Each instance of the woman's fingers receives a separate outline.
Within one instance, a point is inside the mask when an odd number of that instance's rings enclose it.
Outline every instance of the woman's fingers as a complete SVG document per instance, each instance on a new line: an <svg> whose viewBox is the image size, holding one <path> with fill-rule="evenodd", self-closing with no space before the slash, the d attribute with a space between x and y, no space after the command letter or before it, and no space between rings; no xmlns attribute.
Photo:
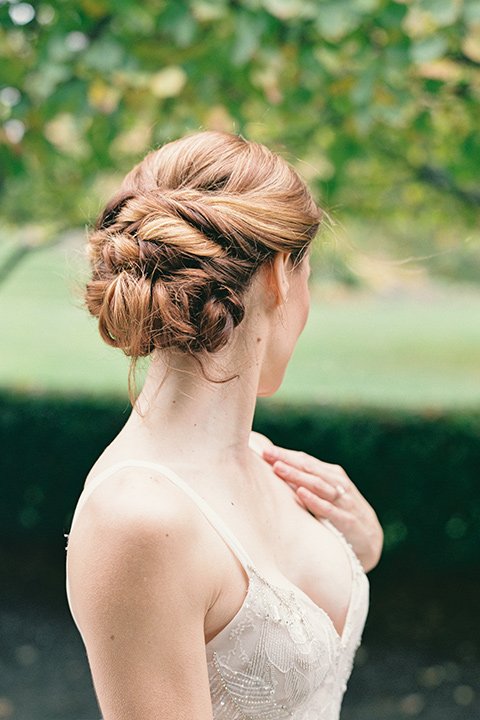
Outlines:
<svg viewBox="0 0 480 720"><path fill-rule="evenodd" d="M303 452L299 452L285 449L273 445L268 447L264 447L262 453L263 458L272 465L273 469L277 472L277 467L284 467L285 465L294 470L313 476L314 480L319 480L330 485L334 489L329 492L329 500L343 494L343 491L350 491L353 495L357 489L341 466L321 461ZM277 473L282 477L284 477L281 473Z"/></svg>
<svg viewBox="0 0 480 720"><path fill-rule="evenodd" d="M351 482L343 469L338 465L327 463L320 460L303 452L289 450L272 445L264 448L262 454L264 459L272 465L278 460L290 465L304 472L316 475L320 475L332 484L340 481L342 484Z"/></svg>
<svg viewBox="0 0 480 720"><path fill-rule="evenodd" d="M329 501L312 492L302 485L297 490L297 495L309 511L317 518L324 518L330 520L335 527L343 532L350 522L351 518L350 514Z"/></svg>
<svg viewBox="0 0 480 720"><path fill-rule="evenodd" d="M272 445L264 449L263 454L264 459L271 463L275 462L277 460L281 460L306 472L315 473L322 467L329 465L301 451L295 451Z"/></svg>
<svg viewBox="0 0 480 720"><path fill-rule="evenodd" d="M274 472L287 482L297 488L303 486L311 492L327 500L331 503L341 496L345 491L342 485L340 490L319 476L311 474L299 469L280 460L276 460L273 465Z"/></svg>
<svg viewBox="0 0 480 720"><path fill-rule="evenodd" d="M383 533L375 513L369 504L340 466L326 463L304 453L285 449L273 445L262 448L262 456L271 465L274 472L295 490L297 501L304 505L317 519L322 518L328 519L347 539L354 549L366 571L370 569L378 562L383 542Z"/></svg>

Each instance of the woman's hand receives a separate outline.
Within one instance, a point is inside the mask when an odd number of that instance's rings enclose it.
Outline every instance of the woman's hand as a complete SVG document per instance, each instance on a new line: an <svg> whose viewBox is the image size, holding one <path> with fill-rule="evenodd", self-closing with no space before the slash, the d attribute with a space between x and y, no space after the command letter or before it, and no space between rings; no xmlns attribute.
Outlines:
<svg viewBox="0 0 480 720"><path fill-rule="evenodd" d="M383 532L375 512L340 466L323 462L305 453L285 449L275 446L266 438L254 432L251 445L272 467L275 473L292 487L303 504L317 519L322 518L328 519L345 537L352 547L366 572L372 569L379 561L383 543Z"/></svg>

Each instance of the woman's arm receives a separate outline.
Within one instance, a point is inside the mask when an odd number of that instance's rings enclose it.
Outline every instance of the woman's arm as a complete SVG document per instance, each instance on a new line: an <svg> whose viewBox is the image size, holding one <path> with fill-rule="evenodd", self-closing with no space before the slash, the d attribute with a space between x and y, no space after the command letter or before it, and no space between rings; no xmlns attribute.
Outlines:
<svg viewBox="0 0 480 720"><path fill-rule="evenodd" d="M374 510L340 466L323 462L305 453L284 449L276 446L264 436L253 432L250 444L254 450L270 464L277 475L291 485L306 508L316 517L328 519L345 537L352 546L366 572L376 566L380 558L383 545L383 531Z"/></svg>
<svg viewBox="0 0 480 720"><path fill-rule="evenodd" d="M178 720L188 718L211 720L212 715L205 650L204 619L212 600L212 587L205 553L196 531L197 517L186 509L177 507L177 498L160 497L157 490L141 482L130 488L122 486L116 497L103 486L92 494L79 517L69 542L69 575L73 610L85 641L95 687L104 720Z"/></svg>

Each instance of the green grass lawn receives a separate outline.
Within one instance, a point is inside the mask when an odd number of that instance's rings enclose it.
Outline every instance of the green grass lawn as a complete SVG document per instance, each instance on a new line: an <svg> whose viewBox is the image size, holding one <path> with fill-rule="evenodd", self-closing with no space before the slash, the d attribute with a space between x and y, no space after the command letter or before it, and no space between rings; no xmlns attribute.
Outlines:
<svg viewBox="0 0 480 720"><path fill-rule="evenodd" d="M400 296L389 300L364 293L344 296L341 300L327 301L317 292L306 329L299 342L278 398L331 403L428 408L480 406L480 290L427 290L419 297ZM55 391L93 394L112 393L127 396L128 361L120 352L105 346L98 336L95 320L88 316L74 290L82 267L77 248L56 248L33 253L0 287L0 329L2 340L0 359L0 386L29 391Z"/></svg>

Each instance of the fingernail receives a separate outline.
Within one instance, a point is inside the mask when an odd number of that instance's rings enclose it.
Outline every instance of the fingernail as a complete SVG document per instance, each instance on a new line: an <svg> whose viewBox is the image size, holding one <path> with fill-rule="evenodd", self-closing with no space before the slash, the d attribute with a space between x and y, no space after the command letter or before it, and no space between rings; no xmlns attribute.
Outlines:
<svg viewBox="0 0 480 720"><path fill-rule="evenodd" d="M276 458L276 454L274 449L269 448L265 448L263 451L263 457L266 459L272 460Z"/></svg>
<svg viewBox="0 0 480 720"><path fill-rule="evenodd" d="M302 495L305 497L309 497L313 496L313 493L303 486L299 486L297 489L297 494Z"/></svg>

